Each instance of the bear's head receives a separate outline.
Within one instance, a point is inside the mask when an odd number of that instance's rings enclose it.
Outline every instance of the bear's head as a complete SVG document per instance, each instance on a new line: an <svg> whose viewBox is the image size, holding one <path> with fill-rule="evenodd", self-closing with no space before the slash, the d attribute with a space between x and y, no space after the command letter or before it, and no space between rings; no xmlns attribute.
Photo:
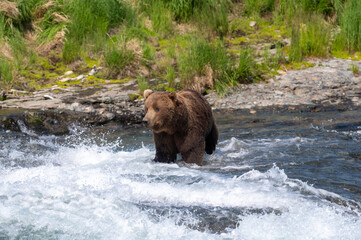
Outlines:
<svg viewBox="0 0 361 240"><path fill-rule="evenodd" d="M145 103L145 116L143 119L143 123L144 123L154 131L152 132L158 133L165 132L170 134L174 133L174 119L176 110L177 102L177 94L173 92L154 92L150 89L145 90L143 95L146 100Z"/></svg>

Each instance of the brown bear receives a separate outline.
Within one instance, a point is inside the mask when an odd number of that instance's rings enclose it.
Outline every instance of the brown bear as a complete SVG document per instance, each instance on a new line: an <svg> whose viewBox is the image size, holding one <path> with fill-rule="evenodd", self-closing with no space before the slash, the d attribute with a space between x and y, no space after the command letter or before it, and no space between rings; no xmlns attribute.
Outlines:
<svg viewBox="0 0 361 240"><path fill-rule="evenodd" d="M212 154L215 149L218 139L218 130L209 104L198 92L191 90L183 90L177 93L173 92L154 92L148 89L144 91L145 103L145 116L142 121L153 130L156 153L154 161L170 163L175 162L177 153L181 154L183 160L187 163L194 163L201 165L204 153Z"/></svg>

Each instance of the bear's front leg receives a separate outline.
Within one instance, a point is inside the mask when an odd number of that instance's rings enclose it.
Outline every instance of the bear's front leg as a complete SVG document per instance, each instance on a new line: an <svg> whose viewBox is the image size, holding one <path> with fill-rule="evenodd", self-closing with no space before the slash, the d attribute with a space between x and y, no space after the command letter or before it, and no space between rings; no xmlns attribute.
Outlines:
<svg viewBox="0 0 361 240"><path fill-rule="evenodd" d="M194 163L198 165L201 165L203 158L205 150L205 142L204 140L200 140L198 144L185 152L181 152L182 157L185 162L188 163Z"/></svg>
<svg viewBox="0 0 361 240"><path fill-rule="evenodd" d="M175 162L177 153L178 152L174 141L174 137L173 136L166 133L154 133L154 138L156 150L156 154L154 160L155 162L159 162L168 163Z"/></svg>

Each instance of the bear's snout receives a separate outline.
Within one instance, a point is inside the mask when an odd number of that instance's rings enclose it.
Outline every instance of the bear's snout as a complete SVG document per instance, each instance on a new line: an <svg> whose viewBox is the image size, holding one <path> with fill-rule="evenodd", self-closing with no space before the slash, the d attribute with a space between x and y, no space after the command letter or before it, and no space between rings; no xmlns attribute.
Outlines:
<svg viewBox="0 0 361 240"><path fill-rule="evenodd" d="M142 119L142 123L146 126L148 126L149 121L147 116L146 116Z"/></svg>

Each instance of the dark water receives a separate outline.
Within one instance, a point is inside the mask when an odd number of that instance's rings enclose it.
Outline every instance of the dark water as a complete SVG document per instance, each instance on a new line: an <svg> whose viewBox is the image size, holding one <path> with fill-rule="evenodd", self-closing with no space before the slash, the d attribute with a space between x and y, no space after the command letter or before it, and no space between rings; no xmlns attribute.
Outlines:
<svg viewBox="0 0 361 240"><path fill-rule="evenodd" d="M0 131L0 239L361 239L361 111L335 112L313 113L258 113L254 115L238 113L216 113L221 138L216 153L205 158L203 166L186 165L182 161L175 164L165 164L153 163L154 149L151 132L143 127L121 128L110 131L106 129L87 129L77 126L71 126L72 134L67 136L38 136L23 127L23 133Z"/></svg>

